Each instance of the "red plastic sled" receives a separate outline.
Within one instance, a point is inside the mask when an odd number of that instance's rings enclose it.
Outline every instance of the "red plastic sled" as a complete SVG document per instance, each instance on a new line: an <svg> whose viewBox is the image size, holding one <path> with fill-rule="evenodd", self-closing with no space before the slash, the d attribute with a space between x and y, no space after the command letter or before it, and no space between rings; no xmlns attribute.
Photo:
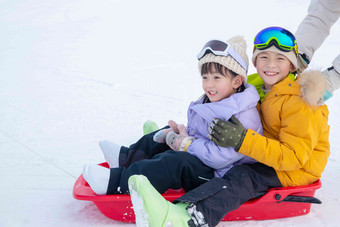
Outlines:
<svg viewBox="0 0 340 227"><path fill-rule="evenodd" d="M321 201L314 197L315 191L321 187L321 181L319 180L310 185L304 186L277 188L272 188L260 198L250 200L242 205L237 209L228 213L223 219L222 221L250 220L259 220L285 218L308 214L311 207L311 203L321 203ZM132 203L129 195L96 195L84 179L81 174L73 186L73 195L75 199L81 200L92 201L103 214L109 218L117 221L135 223L135 215L132 207ZM175 190L169 190L162 195L167 201L172 201L183 195L183 191ZM108 167L107 163L101 163L102 166Z"/></svg>

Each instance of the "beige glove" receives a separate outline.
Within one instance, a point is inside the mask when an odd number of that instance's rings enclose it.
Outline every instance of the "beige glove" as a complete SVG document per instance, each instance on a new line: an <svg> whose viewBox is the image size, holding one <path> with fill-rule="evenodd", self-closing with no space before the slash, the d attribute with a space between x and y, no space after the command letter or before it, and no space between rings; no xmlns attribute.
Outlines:
<svg viewBox="0 0 340 227"><path fill-rule="evenodd" d="M153 138L154 141L160 143L165 143L166 141L166 139L165 139L167 135L170 131L174 131L175 133L179 133L178 126L178 124L174 121L169 119L168 124L170 127L171 128L161 130L156 133Z"/></svg>
<svg viewBox="0 0 340 227"><path fill-rule="evenodd" d="M166 142L167 144L172 150L177 151L187 151L189 146L194 139L194 138L190 136L187 134L185 126L182 124L180 125L178 125L178 129L179 133L175 133L175 131L170 131L166 136Z"/></svg>

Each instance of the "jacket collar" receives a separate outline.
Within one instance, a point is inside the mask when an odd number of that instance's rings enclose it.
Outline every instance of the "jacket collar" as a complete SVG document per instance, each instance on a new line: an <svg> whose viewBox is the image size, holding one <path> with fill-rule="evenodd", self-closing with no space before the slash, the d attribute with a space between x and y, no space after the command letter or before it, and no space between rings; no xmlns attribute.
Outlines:
<svg viewBox="0 0 340 227"><path fill-rule="evenodd" d="M260 74L256 73L248 76L247 83L254 85L260 97L260 102L262 103L264 99L267 95L269 93L265 93L262 89L263 85L264 87L264 83L263 81L259 75ZM287 80L288 77L289 81L295 81L295 77L294 74L289 74L284 81ZM276 85L273 86L273 87L274 88ZM282 81L279 83L280 84Z"/></svg>
<svg viewBox="0 0 340 227"><path fill-rule="evenodd" d="M256 88L260 96L260 101L262 102L266 96L270 93L281 94L285 94L298 95L302 97L303 101L312 106L320 106L324 104L323 95L326 90L327 86L327 81L321 72L316 70L311 70L309 71L305 71L301 74L297 76L296 83L294 82L296 77L292 74L289 74L286 79L273 86L273 87L269 93L265 94L263 90L261 89L264 84L262 80L258 74L253 74L248 76L248 83L253 84Z"/></svg>

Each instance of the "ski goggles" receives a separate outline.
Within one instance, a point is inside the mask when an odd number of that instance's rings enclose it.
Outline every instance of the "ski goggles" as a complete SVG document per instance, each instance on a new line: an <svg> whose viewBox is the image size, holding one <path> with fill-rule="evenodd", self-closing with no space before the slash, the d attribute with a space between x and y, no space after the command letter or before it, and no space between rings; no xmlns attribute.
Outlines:
<svg viewBox="0 0 340 227"><path fill-rule="evenodd" d="M231 45L225 42L218 40L212 40L208 42L207 42L197 56L198 60L202 59L207 53L211 53L217 56L226 56L224 57L230 56L234 59L240 64L242 68L244 68L247 73L248 68L246 63L245 61L236 51Z"/></svg>
<svg viewBox="0 0 340 227"><path fill-rule="evenodd" d="M292 33L285 29L280 27L269 27L265 29L264 29L257 34L254 39L254 52L255 50L256 49L263 50L268 48L273 45L274 45L280 50L287 52L294 50L297 56L298 56L298 49L295 37Z"/></svg>

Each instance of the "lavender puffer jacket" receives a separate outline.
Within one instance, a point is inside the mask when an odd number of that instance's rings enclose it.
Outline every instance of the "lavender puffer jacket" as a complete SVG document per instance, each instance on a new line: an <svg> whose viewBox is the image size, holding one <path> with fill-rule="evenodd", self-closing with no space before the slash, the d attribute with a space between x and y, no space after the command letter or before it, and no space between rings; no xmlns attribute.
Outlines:
<svg viewBox="0 0 340 227"><path fill-rule="evenodd" d="M187 133L195 139L188 148L188 152L196 156L206 165L215 169L215 177L221 178L232 166L248 163L255 163L256 161L235 151L232 147L227 148L218 146L206 137L209 135L208 128L211 122L216 118L227 120L233 115L240 120L244 127L247 129L249 128L263 135L263 130L260 117L256 107L259 100L259 96L254 86L247 84L246 89L242 92L233 94L229 97L218 102L202 104L202 99L191 103L188 109L188 116Z"/></svg>

